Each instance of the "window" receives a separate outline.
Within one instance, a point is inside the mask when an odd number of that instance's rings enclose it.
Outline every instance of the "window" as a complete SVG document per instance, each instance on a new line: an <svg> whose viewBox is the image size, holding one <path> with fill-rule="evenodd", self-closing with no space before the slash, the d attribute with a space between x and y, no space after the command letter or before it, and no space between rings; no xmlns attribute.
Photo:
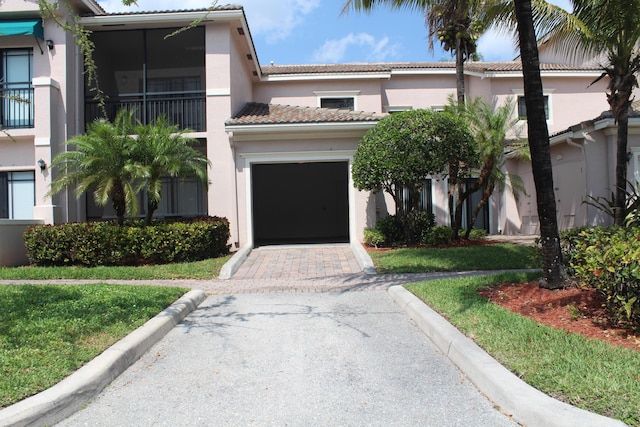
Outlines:
<svg viewBox="0 0 640 427"><path fill-rule="evenodd" d="M524 96L518 96L518 115L519 119L523 120L527 120L526 104ZM545 110L545 116L548 121L549 119L549 96L545 94L544 98Z"/></svg>
<svg viewBox="0 0 640 427"><path fill-rule="evenodd" d="M35 202L35 175L33 171L22 171L18 172L0 172L0 218L17 219L32 219Z"/></svg>
<svg viewBox="0 0 640 427"><path fill-rule="evenodd" d="M387 106L385 109L387 113L391 114L398 113L400 112L413 110L413 106Z"/></svg>
<svg viewBox="0 0 640 427"><path fill-rule="evenodd" d="M194 178L180 178L164 177L162 180L162 186L161 199L158 208L153 214L154 218L167 217L189 217L207 215L207 195L206 190L200 181ZM87 218L92 220L99 219L112 218L116 216L110 202L103 206L97 206L94 201L92 191L87 194ZM138 216L141 217L145 215L147 211L146 191L141 191L138 195Z"/></svg>
<svg viewBox="0 0 640 427"><path fill-rule="evenodd" d="M433 213L432 194L432 179L426 179L423 183L422 188L419 194L418 193L419 200L417 200L415 205L420 212L428 212ZM409 212L414 205L414 201L413 197L409 188L405 187L403 190L402 197L404 206L403 207L405 212Z"/></svg>
<svg viewBox="0 0 640 427"><path fill-rule="evenodd" d="M33 69L33 53L31 49L11 49L1 51L0 55L2 62L1 77L2 96L1 108L2 126L6 128L29 128L34 126L33 89L32 85Z"/></svg>
<svg viewBox="0 0 640 427"><path fill-rule="evenodd" d="M356 97L360 94L360 90L340 90L338 91L314 91L313 93L317 96L318 102L318 106L322 108L328 108L352 111L356 110Z"/></svg>
<svg viewBox="0 0 640 427"><path fill-rule="evenodd" d="M343 98L321 98L320 104L322 108L333 108L343 110L348 110L353 111L355 103L353 97L347 97Z"/></svg>

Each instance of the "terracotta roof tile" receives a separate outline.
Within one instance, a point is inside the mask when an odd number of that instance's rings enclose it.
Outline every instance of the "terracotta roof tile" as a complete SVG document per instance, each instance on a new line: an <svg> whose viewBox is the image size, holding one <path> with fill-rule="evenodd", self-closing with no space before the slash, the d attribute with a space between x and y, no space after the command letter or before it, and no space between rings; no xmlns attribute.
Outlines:
<svg viewBox="0 0 640 427"><path fill-rule="evenodd" d="M351 73L362 73L391 72L397 70L434 70L455 69L455 62L410 62L405 63L354 63L330 64L273 65L260 66L264 75L318 74ZM506 62L468 62L464 64L467 71L480 73L491 72L520 72L522 68L520 61L510 61ZM542 71L591 71L598 70L598 67L578 66L563 64L552 64L544 63L540 65Z"/></svg>
<svg viewBox="0 0 640 427"><path fill-rule="evenodd" d="M249 125L282 124L321 123L356 122L374 122L379 120L385 116L380 114L357 111L353 111L325 108L318 108L271 104L267 104L250 102L246 104L240 112L230 119L226 121L225 125Z"/></svg>

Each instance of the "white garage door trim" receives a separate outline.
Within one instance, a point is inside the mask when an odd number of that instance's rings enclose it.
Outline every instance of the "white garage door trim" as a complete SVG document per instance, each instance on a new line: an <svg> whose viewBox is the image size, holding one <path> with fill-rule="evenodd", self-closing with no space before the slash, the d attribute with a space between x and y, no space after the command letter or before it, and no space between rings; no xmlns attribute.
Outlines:
<svg viewBox="0 0 640 427"><path fill-rule="evenodd" d="M252 176L252 167L253 163L266 164L310 162L348 162L348 178L349 236L350 242L357 241L355 223L355 191L352 179L351 172L352 163L355 150L339 150L335 151L325 151L273 153L243 153L239 156L245 160L245 166L244 170L246 174L245 180L246 186L246 211L248 244L254 248L253 217Z"/></svg>

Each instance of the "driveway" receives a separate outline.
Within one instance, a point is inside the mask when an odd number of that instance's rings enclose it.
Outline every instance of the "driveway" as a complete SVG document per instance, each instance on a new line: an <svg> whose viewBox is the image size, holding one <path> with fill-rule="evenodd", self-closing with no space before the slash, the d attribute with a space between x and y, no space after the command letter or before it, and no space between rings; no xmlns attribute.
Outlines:
<svg viewBox="0 0 640 427"><path fill-rule="evenodd" d="M209 296L206 301L109 386L87 407L61 423L60 426L249 426L470 426L510 426L515 424L493 407L391 300L386 291L372 290L367 292L293 293L264 293Z"/></svg>

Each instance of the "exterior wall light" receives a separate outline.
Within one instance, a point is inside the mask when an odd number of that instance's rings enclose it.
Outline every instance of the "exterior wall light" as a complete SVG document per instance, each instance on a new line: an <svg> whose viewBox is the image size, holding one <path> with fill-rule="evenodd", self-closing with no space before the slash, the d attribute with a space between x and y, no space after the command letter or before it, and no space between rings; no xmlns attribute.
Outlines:
<svg viewBox="0 0 640 427"><path fill-rule="evenodd" d="M39 159L37 162L38 165L41 171L43 171L47 168L47 164L46 163L43 159Z"/></svg>
<svg viewBox="0 0 640 427"><path fill-rule="evenodd" d="M54 48L54 44L53 40L49 39L48 39L45 41L47 46L49 50L53 50Z"/></svg>

